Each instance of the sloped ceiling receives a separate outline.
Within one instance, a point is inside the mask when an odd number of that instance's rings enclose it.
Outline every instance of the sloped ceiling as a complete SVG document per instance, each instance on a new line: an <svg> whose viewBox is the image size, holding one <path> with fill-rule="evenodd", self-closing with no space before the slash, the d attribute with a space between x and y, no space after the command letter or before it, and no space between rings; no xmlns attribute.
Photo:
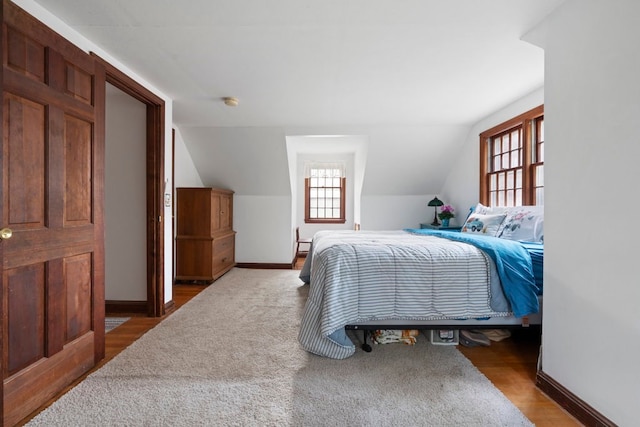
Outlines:
<svg viewBox="0 0 640 427"><path fill-rule="evenodd" d="M284 154L284 136L303 129L335 134L337 129L356 130L393 136L379 142L385 147L395 146L395 150L369 153L387 159L391 153L405 161L403 169L422 170L419 175L403 177L430 184L416 190L422 193L437 192L437 176L445 175L452 159L436 161L428 174L423 166L427 155L461 149L463 131L483 117L543 85L543 50L519 39L564 0L402 0L312 0L223 0L34 0L174 99L174 124L179 127L205 184L231 179L215 172L235 163L254 170L265 156L286 169L286 158L279 164L274 153L267 153L259 142L281 134ZM241 104L232 108L225 106L221 97L236 96ZM274 185L286 192L287 185L281 186L284 177L274 177ZM437 133L414 135L416 129L437 129ZM411 151L398 152L404 142ZM226 160L215 163L223 151ZM231 186L243 187L240 179Z"/></svg>

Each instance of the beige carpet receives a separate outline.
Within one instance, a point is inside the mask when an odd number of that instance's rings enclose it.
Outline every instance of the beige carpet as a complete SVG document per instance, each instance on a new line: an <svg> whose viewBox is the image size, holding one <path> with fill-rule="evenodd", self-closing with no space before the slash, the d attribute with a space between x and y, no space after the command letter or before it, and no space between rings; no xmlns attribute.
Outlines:
<svg viewBox="0 0 640 427"><path fill-rule="evenodd" d="M297 271L233 269L52 405L28 424L35 426L414 426L508 426L532 425L455 347L430 345L424 335L419 336L417 345L392 344L375 346L372 353L357 352L353 357L342 361L323 358L309 354L296 343L299 321L308 289L297 278Z"/></svg>

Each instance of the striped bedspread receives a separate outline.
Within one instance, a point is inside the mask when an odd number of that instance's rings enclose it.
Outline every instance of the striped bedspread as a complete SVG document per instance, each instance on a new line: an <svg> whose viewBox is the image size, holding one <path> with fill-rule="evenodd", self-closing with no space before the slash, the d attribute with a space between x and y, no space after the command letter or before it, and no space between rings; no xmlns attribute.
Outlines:
<svg viewBox="0 0 640 427"><path fill-rule="evenodd" d="M304 311L298 340L307 351L323 356L341 359L351 356L356 348L346 335L343 326L361 322L393 319L420 320L474 318L508 316L510 312L496 312L491 308L490 261L485 253L469 244L427 235L417 235L401 231L377 232L358 231L318 232L314 237L309 296Z"/></svg>

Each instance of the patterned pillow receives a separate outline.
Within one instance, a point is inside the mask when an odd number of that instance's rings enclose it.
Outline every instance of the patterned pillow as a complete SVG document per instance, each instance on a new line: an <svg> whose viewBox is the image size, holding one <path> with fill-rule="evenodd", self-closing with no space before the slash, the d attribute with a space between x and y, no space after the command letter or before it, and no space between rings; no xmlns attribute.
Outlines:
<svg viewBox="0 0 640 427"><path fill-rule="evenodd" d="M535 242L544 242L544 232L543 228L544 218L544 206L519 206L521 207L510 208L504 221L497 234L498 237L511 240Z"/></svg>
<svg viewBox="0 0 640 427"><path fill-rule="evenodd" d="M467 219L461 230L462 232L487 235L496 237L499 228L503 222L506 216L505 214L478 214L474 212Z"/></svg>

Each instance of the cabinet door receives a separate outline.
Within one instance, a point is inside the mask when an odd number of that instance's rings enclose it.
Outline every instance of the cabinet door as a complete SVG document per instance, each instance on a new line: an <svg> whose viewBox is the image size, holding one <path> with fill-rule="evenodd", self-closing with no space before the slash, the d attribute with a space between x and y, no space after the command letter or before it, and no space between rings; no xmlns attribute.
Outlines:
<svg viewBox="0 0 640 427"><path fill-rule="evenodd" d="M221 229L220 213L221 207L221 198L219 193L211 192L211 207L210 205L211 212L210 216L211 226L211 233L215 233Z"/></svg>
<svg viewBox="0 0 640 427"><path fill-rule="evenodd" d="M232 200L230 195L222 194L220 196L220 229L232 229Z"/></svg>

